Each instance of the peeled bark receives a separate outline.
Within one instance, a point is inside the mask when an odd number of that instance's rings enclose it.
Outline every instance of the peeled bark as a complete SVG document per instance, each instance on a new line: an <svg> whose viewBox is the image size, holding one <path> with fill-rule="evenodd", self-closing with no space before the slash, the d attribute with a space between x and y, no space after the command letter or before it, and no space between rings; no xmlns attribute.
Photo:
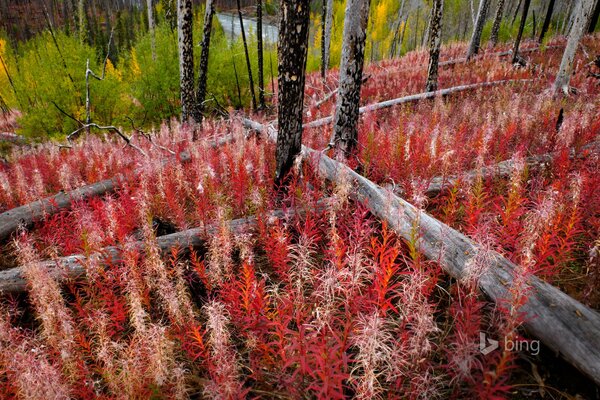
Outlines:
<svg viewBox="0 0 600 400"><path fill-rule="evenodd" d="M152 0L147 0L147 6L148 26L151 39L151 43L152 59L156 61L156 48L155 31L154 22L153 9Z"/></svg>
<svg viewBox="0 0 600 400"><path fill-rule="evenodd" d="M194 101L194 71L193 48L192 17L193 19L192 8L192 0L177 0L177 16L179 61L180 73L181 109L181 117L182 121L186 122L193 117Z"/></svg>
<svg viewBox="0 0 600 400"><path fill-rule="evenodd" d="M199 71L198 84L196 94L195 122L200 125L203 119L204 105L206 94L208 67L209 55L212 26L212 20L215 12L213 0L207 0L206 3L203 31L203 38L201 44L202 49L199 64ZM197 141L197 134L195 130L193 139Z"/></svg>
<svg viewBox="0 0 600 400"><path fill-rule="evenodd" d="M330 54L330 48L331 38L333 19L333 0L323 0L323 15L324 19L323 23L322 40L322 50L321 71L321 75L323 79L325 79L329 64Z"/></svg>
<svg viewBox="0 0 600 400"><path fill-rule="evenodd" d="M373 215L387 222L389 227L407 241L412 241L418 231L417 248L426 258L438 262L449 275L460 280L466 277L478 254L485 252L487 263L478 280L479 289L489 298L498 304L510 305L515 282L522 269L496 252L486 250L468 237L436 219L385 189L358 174L346 165L331 159L321 152L303 146L302 152L305 158L311 161L323 179L335 183L352 184L351 197L366 206ZM547 346L593 380L596 384L600 384L600 314L572 298L557 288L543 281L534 275L528 275L525 280L528 299L517 309L523 319L523 326L528 333L538 338ZM266 133L270 140L276 140L277 131L250 120L243 120L246 126Z"/></svg>
<svg viewBox="0 0 600 400"><path fill-rule="evenodd" d="M251 65L248 48L245 32L243 21L243 18L241 10L241 5L240 0L237 0L237 8L239 20L241 31L241 35L243 43L246 62L248 74L252 105L252 109L255 110L257 109L256 97L255 94L253 77Z"/></svg>
<svg viewBox="0 0 600 400"><path fill-rule="evenodd" d="M549 28L554 8L555 2L555 0L550 0L548 6L548 7L542 27L540 32L539 41L540 45L542 43L545 36Z"/></svg>
<svg viewBox="0 0 600 400"><path fill-rule="evenodd" d="M278 136L276 151L276 163L275 181L278 186L283 183L301 150L302 132L302 120L306 66L308 45L309 21L309 0L294 1L290 0L280 0L280 18L278 48L278 115L279 125L282 135Z"/></svg>
<svg viewBox="0 0 600 400"><path fill-rule="evenodd" d="M577 49L590 20L594 5L594 0L580 0L574 12L573 25L568 36L567 44L563 55L558 74L554 83L554 92L557 93L561 91L565 94L569 94L569 84L573 68L573 63Z"/></svg>
<svg viewBox="0 0 600 400"><path fill-rule="evenodd" d="M433 0L430 23L429 44L429 58L428 75L425 87L425 91L428 92L436 91L438 84L438 69L441 41L442 16L443 14L443 0Z"/></svg>
<svg viewBox="0 0 600 400"><path fill-rule="evenodd" d="M487 14L489 6L490 0L481 0L479 6L477 17L473 31L468 50L466 57L468 61L473 56L479 52L480 46L481 37Z"/></svg>
<svg viewBox="0 0 600 400"><path fill-rule="evenodd" d="M530 4L532 0L525 0L523 6L523 10L521 19L518 32L517 37L514 44L513 51L513 55L512 62L513 64L519 61L519 47L525 25Z"/></svg>
<svg viewBox="0 0 600 400"><path fill-rule="evenodd" d="M363 68L366 36L366 31L368 23L370 0L348 0L346 6L343 35L343 39L339 81L339 89L334 120L334 130L331 142L337 149L339 155L346 156L355 149L358 137L358 121Z"/></svg>
<svg viewBox="0 0 600 400"><path fill-rule="evenodd" d="M504 10L505 0L499 0L497 9L494 21L492 28L490 42L491 40L492 47L495 47L497 45L499 32L503 16Z"/></svg>

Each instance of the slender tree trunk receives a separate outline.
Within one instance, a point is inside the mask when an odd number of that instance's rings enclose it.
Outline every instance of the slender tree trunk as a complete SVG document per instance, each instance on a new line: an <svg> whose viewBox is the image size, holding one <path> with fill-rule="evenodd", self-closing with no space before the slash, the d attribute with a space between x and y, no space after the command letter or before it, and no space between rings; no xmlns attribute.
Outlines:
<svg viewBox="0 0 600 400"><path fill-rule="evenodd" d="M152 59L156 61L156 44L155 33L154 20L152 0L147 0L147 7L148 23L148 27L151 39L151 43Z"/></svg>
<svg viewBox="0 0 600 400"><path fill-rule="evenodd" d="M257 50L258 72L258 101L260 109L265 109L264 86L264 67L263 48L262 25L262 0L257 0L256 10L257 16Z"/></svg>
<svg viewBox="0 0 600 400"><path fill-rule="evenodd" d="M554 8L555 2L555 0L549 0L548 8L545 17L541 30L539 38L539 43L542 43L545 36L549 28Z"/></svg>
<svg viewBox="0 0 600 400"><path fill-rule="evenodd" d="M481 37L486 18L490 0L481 0L478 11L476 22L474 27L467 54L466 58L468 60L474 55L478 53L480 46Z"/></svg>
<svg viewBox="0 0 600 400"><path fill-rule="evenodd" d="M517 37L514 44L513 51L512 64L518 62L519 58L518 54L520 43L525 25L530 4L532 0L525 0L523 4L523 10L521 19L518 32Z"/></svg>
<svg viewBox="0 0 600 400"><path fill-rule="evenodd" d="M569 94L569 83L573 68L573 63L579 43L589 23L593 10L594 4L594 0L581 0L574 12L573 25L568 37L567 44L563 56L557 77L554 84L554 93L561 91L565 94Z"/></svg>
<svg viewBox="0 0 600 400"><path fill-rule="evenodd" d="M199 65L198 83L196 93L195 121L199 125L201 124L203 117L205 96L206 96L207 79L209 55L212 26L212 20L215 12L213 0L207 0L204 19L203 32L203 38L201 44L201 53ZM197 131L194 129L193 140L197 140Z"/></svg>
<svg viewBox="0 0 600 400"><path fill-rule="evenodd" d="M405 3L405 0L402 0L399 10L397 19L395 23L394 36L392 41L392 45L390 51L390 58L391 58L397 54L397 43L399 38L400 30L402 25L403 15L403 11Z"/></svg>
<svg viewBox="0 0 600 400"><path fill-rule="evenodd" d="M596 0L596 5L593 12L588 28L587 32L590 33L594 32L595 26L597 25L600 14L600 0Z"/></svg>
<svg viewBox="0 0 600 400"><path fill-rule="evenodd" d="M329 64L330 56L330 47L332 30L333 20L333 0L323 0L324 21L323 25L322 40L322 57L321 74L324 80L325 79Z"/></svg>
<svg viewBox="0 0 600 400"><path fill-rule="evenodd" d="M427 92L436 91L438 84L438 67L441 43L442 16L443 14L443 0L434 0L432 6L430 23L429 46L429 59L428 74L425 91Z"/></svg>
<svg viewBox="0 0 600 400"><path fill-rule="evenodd" d="M504 9L505 0L498 0L498 6L492 28L491 36L490 40L491 40L492 47L496 47L498 40L499 30L501 25Z"/></svg>
<svg viewBox="0 0 600 400"><path fill-rule="evenodd" d="M347 0L343 34L342 54L340 68L339 89L334 120L334 129L332 143L336 148L339 156L346 156L355 150L358 140L358 128L359 110L366 35L369 14L370 0Z"/></svg>
<svg viewBox="0 0 600 400"><path fill-rule="evenodd" d="M253 110L257 109L256 97L255 93L253 77L250 59L246 37L245 32L243 21L243 18L241 10L241 5L240 0L237 0L237 6L239 21L240 23L241 33L244 49L248 73L250 91L251 95L252 106Z"/></svg>
<svg viewBox="0 0 600 400"><path fill-rule="evenodd" d="M81 44L85 43L87 34L86 17L85 4L84 0L79 0L78 3L78 24L79 40Z"/></svg>
<svg viewBox="0 0 600 400"><path fill-rule="evenodd" d="M192 117L194 100L194 74L192 20L193 16L192 11L192 0L177 0L178 41L180 76L181 104L181 115L182 121L186 122Z"/></svg>
<svg viewBox="0 0 600 400"><path fill-rule="evenodd" d="M521 7L522 1L523 0L519 0L519 1L516 8L515 8L511 24L511 28L513 26L515 22L518 15L518 12Z"/></svg>
<svg viewBox="0 0 600 400"><path fill-rule="evenodd" d="M310 4L310 0L280 0L280 18L278 48L278 117L280 134L277 138L275 184L279 185L283 184L297 157L301 153L302 139L302 126L304 91L308 43Z"/></svg>

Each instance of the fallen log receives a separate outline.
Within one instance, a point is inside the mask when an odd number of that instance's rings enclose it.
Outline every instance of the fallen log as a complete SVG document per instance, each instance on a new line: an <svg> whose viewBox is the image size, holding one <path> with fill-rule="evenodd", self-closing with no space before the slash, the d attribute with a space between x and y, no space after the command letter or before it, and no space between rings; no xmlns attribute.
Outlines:
<svg viewBox="0 0 600 400"><path fill-rule="evenodd" d="M78 188L68 192L61 192L55 195L20 206L4 212L0 216L0 242L4 241L21 226L28 226L45 216L52 215L62 210L69 208L73 202L79 201L88 198L101 196L112 192L118 187L123 178L122 174L118 176ZM190 160L190 155L186 152L182 152L179 157L182 162L186 162ZM173 158L169 158L163 162L170 162Z"/></svg>
<svg viewBox="0 0 600 400"><path fill-rule="evenodd" d="M525 79L521 80L503 80L463 85L431 92L426 92L402 97L395 99L389 100L360 107L359 114L386 108L402 104L428 99L434 98L438 96L446 96L454 93L488 87L511 83L523 83L533 81L530 79ZM333 122L333 115L304 124L303 128L314 128L329 124Z"/></svg>
<svg viewBox="0 0 600 400"><path fill-rule="evenodd" d="M320 100L316 102L315 102L314 106L318 108L338 93L339 89L339 87L338 87L326 95ZM363 84L369 79L371 75L367 75L362 78L362 82Z"/></svg>
<svg viewBox="0 0 600 400"><path fill-rule="evenodd" d="M505 178L510 176L515 166L515 160L506 160L490 166L485 166L481 168L467 171L461 175L443 176L437 176L431 179L428 186L425 190L424 194L429 197L435 196L442 192L452 188L460 181L465 182L472 182L479 177L484 179L497 178ZM538 171L543 169L553 161L559 153L556 152L539 155L530 156L525 158L525 164L530 171ZM600 141L594 141L582 147L576 154L574 149L571 149L569 156L571 159L578 158L584 158L591 152L597 154L600 150ZM391 190L397 195L402 196L405 192L400 188L394 187L390 185L385 187Z"/></svg>
<svg viewBox="0 0 600 400"><path fill-rule="evenodd" d="M469 272L469 267L479 252L486 252L487 266L478 280L479 289L489 298L496 303L510 302L516 271L520 268L495 251L486 251L473 240L415 207L406 201L355 172L344 164L333 160L321 152L302 146L302 156L314 164L322 178L331 182L349 182L353 185L352 197L366 205L372 214L385 221L400 236L407 240L413 240L415 228L419 231L418 248L426 258L437 261L448 274L457 279L463 279ZM527 277L528 298L519 310L523 316L523 326L528 333L538 338L547 346L593 380L596 384L600 384L600 314L572 298L560 290L535 276ZM264 132L270 140L276 140L277 132L272 128L244 118L243 123L246 127Z"/></svg>
<svg viewBox="0 0 600 400"><path fill-rule="evenodd" d="M62 257L52 260L43 261L39 264L47 269L52 277L59 282L77 279L85 276L87 263L90 259L94 258L103 266L113 265L122 261L123 248L116 246L110 246L88 256L80 254ZM196 228L156 237L157 248L164 254L170 254L171 249L176 248L180 250L178 255L183 256L191 249L199 249L206 246L206 239L217 234L220 228L219 224L209 225L204 228ZM0 295L24 293L27 289L27 282L22 273L21 267L0 271ZM228 228L233 235L237 235L247 233L256 227L256 217L252 216L233 220L228 222ZM264 216L268 219L278 218L279 219L288 218L305 211L301 209L272 210ZM143 252L144 244L141 240L133 243L133 248ZM317 203L318 207L326 206L326 199Z"/></svg>
<svg viewBox="0 0 600 400"><path fill-rule="evenodd" d="M470 62L471 61L479 59L496 57L499 58L513 55L512 54L512 50L509 50L500 52L488 54L481 54L471 58ZM438 63L440 67L445 66L449 66L462 63L466 63L468 59L464 58L453 59ZM524 49L520 49L519 54L531 53L540 50L540 46L531 48ZM545 49L556 49L564 47L560 45L554 45L550 46L546 46Z"/></svg>

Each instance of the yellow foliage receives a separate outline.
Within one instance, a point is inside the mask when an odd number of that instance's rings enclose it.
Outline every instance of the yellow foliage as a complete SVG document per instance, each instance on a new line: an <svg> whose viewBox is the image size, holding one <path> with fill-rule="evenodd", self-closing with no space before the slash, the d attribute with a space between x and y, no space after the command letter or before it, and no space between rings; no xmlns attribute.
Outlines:
<svg viewBox="0 0 600 400"><path fill-rule="evenodd" d="M132 75L137 78L137 77L141 76L141 71L137 58L135 48L132 48L131 53L131 62L130 66Z"/></svg>
<svg viewBox="0 0 600 400"><path fill-rule="evenodd" d="M122 76L120 71L115 68L110 59L107 59L106 68L106 76L109 77L113 77L117 79L119 81L121 81Z"/></svg>

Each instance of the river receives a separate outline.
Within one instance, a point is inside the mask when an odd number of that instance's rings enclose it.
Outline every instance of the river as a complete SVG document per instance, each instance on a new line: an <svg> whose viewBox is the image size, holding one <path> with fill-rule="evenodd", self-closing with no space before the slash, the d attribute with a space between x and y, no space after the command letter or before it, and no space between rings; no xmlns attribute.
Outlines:
<svg viewBox="0 0 600 400"><path fill-rule="evenodd" d="M237 39L241 34L241 27L239 22L239 18L237 14L219 13L215 13L229 40ZM263 21L262 29L263 27L262 37L265 44L272 44L277 42L278 36L278 27L271 24L267 24ZM243 18L244 29L247 36L251 33L256 33L256 20L244 17Z"/></svg>

